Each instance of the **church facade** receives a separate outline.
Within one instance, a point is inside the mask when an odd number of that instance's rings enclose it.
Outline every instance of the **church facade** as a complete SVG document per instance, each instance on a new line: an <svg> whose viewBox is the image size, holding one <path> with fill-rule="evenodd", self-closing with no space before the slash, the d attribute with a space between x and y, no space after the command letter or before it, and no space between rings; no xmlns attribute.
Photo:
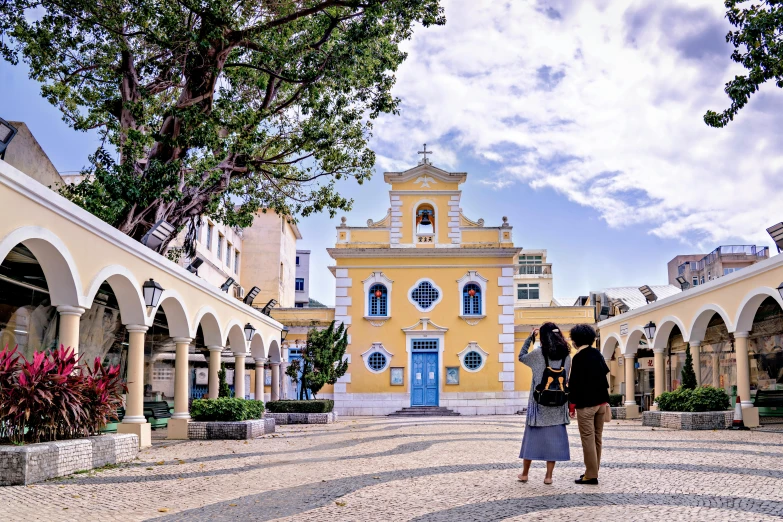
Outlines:
<svg viewBox="0 0 783 522"><path fill-rule="evenodd" d="M328 396L333 394L336 412L349 415L385 415L406 407L440 406L465 414L513 414L526 406L530 379L516 361L515 330L515 257L520 249L514 246L512 228L505 217L497 226L486 226L483 220L472 220L461 212L462 185L468 174L443 171L426 161L405 172L386 172L383 178L390 186L388 213L376 221L368 220L365 226L351 226L344 219L338 228L335 247L327 250L336 263L330 269L335 277L335 320L349 325L348 372L333 388L322 390Z"/></svg>

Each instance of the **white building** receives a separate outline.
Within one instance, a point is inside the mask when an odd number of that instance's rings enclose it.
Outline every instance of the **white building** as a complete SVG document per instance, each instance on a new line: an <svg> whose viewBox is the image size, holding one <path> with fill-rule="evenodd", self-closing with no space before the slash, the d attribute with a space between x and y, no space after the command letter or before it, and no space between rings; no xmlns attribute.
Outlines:
<svg viewBox="0 0 783 522"><path fill-rule="evenodd" d="M305 308L309 307L309 272L310 250L296 250L295 288L295 307L300 308Z"/></svg>

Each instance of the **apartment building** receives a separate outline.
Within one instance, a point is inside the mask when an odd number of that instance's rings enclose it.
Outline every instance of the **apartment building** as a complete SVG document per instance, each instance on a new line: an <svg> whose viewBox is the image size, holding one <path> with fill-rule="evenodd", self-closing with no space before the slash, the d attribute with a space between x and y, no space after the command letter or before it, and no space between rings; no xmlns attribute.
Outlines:
<svg viewBox="0 0 783 522"><path fill-rule="evenodd" d="M752 245L724 245L718 247L708 254L678 255L667 264L668 280L671 285L688 287L700 285L754 264L769 257L769 248Z"/></svg>
<svg viewBox="0 0 783 522"><path fill-rule="evenodd" d="M295 269L295 308L305 308L309 307L309 272L310 250L296 250Z"/></svg>
<svg viewBox="0 0 783 522"><path fill-rule="evenodd" d="M547 251L543 249L521 249L514 259L514 279L515 307L543 307L556 306L557 303L553 296L553 283L552 264L547 262Z"/></svg>

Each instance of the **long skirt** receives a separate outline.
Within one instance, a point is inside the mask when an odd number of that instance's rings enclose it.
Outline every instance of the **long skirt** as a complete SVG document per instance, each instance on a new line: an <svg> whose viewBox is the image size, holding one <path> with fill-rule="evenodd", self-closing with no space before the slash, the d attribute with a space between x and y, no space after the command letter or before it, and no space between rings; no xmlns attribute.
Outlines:
<svg viewBox="0 0 783 522"><path fill-rule="evenodd" d="M519 458L531 460L550 461L570 461L570 451L567 432L565 425L558 425L542 427L537 427L526 424Z"/></svg>

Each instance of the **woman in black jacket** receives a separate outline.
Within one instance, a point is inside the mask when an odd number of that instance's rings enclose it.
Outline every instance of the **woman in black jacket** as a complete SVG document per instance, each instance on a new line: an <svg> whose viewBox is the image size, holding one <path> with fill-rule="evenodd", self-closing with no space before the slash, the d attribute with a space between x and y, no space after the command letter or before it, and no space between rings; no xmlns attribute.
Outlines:
<svg viewBox="0 0 783 522"><path fill-rule="evenodd" d="M576 416L584 454L585 472L575 483L597 485L602 447L602 431L608 409L608 384L606 376L610 371L600 351L592 346L597 334L590 325L580 324L571 329L570 337L578 352L573 356L569 381L569 394L571 405L571 417Z"/></svg>

